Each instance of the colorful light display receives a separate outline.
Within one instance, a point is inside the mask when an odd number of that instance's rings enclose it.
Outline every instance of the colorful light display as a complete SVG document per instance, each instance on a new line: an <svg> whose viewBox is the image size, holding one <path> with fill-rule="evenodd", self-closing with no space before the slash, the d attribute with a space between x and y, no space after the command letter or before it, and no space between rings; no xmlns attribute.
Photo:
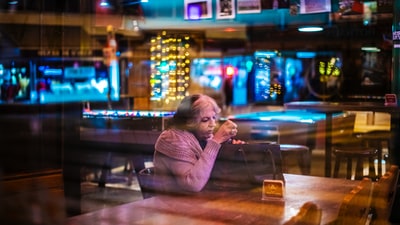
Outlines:
<svg viewBox="0 0 400 225"><path fill-rule="evenodd" d="M151 45L150 49L151 57L151 76L150 78L151 94L150 100L155 108L175 108L180 101L187 95L187 89L189 85L190 60L189 58L190 38L188 35L176 34L168 34L164 31L156 37L152 38L150 43Z"/></svg>
<svg viewBox="0 0 400 225"><path fill-rule="evenodd" d="M82 117L85 118L116 118L137 117L167 117L172 116L176 113L172 111L158 111L136 110L84 110L82 113Z"/></svg>

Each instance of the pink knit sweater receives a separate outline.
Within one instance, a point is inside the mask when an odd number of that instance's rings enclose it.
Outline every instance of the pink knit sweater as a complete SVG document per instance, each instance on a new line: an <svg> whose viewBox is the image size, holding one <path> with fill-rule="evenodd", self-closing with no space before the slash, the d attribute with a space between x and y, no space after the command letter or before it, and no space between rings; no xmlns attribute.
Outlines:
<svg viewBox="0 0 400 225"><path fill-rule="evenodd" d="M193 134L187 131L175 129L169 129L162 132L155 145L154 163L155 169L155 179L158 187L167 192L198 192L202 190L207 183L214 165L214 163L221 145L213 140L209 140L204 150L200 146L199 142Z"/></svg>

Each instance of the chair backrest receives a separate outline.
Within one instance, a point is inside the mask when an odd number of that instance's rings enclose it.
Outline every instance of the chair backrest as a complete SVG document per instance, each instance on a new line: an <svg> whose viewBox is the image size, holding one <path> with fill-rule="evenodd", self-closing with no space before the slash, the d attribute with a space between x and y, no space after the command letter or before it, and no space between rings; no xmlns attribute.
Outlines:
<svg viewBox="0 0 400 225"><path fill-rule="evenodd" d="M370 213L371 209L371 202L372 196L373 184L372 180L368 178L364 178L364 179L360 181L358 185L351 190L344 198L341 204L336 222L336 225L365 225L369 218Z"/></svg>
<svg viewBox="0 0 400 225"><path fill-rule="evenodd" d="M332 125L332 144L335 145L346 145L350 143L357 142L361 142L356 138L355 138L353 134L356 116L356 114L352 113L346 113L344 114L333 118Z"/></svg>
<svg viewBox="0 0 400 225"><path fill-rule="evenodd" d="M372 207L374 211L373 220L375 225L384 225L389 224L389 220L390 214L392 210L393 205L396 191L399 173L399 167L396 165L392 165L388 171L381 177L375 185L374 189L374 193L372 203Z"/></svg>
<svg viewBox="0 0 400 225"><path fill-rule="evenodd" d="M316 203L310 201L303 204L300 209L298 213L283 224L284 225L320 225L322 216L322 210L318 207Z"/></svg>
<svg viewBox="0 0 400 225"><path fill-rule="evenodd" d="M144 165L148 162L152 162L155 149L154 148L154 144L131 144L130 147L132 154L131 158L134 168L136 174L137 174L143 169L147 167Z"/></svg>
<svg viewBox="0 0 400 225"><path fill-rule="evenodd" d="M155 195L154 181L153 179L154 171L154 167L148 167L150 168L145 168L139 171L138 175L137 176L138 182L142 193L143 199L146 199L151 197Z"/></svg>

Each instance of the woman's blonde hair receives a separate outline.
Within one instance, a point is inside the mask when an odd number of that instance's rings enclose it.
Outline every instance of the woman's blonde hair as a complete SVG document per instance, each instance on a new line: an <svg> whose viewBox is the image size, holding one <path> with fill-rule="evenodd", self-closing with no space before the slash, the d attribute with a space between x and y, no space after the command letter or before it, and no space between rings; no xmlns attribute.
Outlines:
<svg viewBox="0 0 400 225"><path fill-rule="evenodd" d="M172 121L173 126L183 129L188 129L199 123L200 116L201 110L207 107L211 106L215 113L217 114L221 112L220 108L214 99L206 95L202 94L195 94L186 97L183 99L177 109Z"/></svg>

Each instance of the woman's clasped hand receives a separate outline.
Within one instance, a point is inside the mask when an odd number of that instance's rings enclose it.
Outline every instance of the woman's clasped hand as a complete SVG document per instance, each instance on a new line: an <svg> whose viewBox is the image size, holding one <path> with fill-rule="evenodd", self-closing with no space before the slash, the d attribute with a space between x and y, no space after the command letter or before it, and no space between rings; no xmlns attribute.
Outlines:
<svg viewBox="0 0 400 225"><path fill-rule="evenodd" d="M219 143L222 143L232 139L232 138L236 136L238 131L237 129L237 125L233 122L231 120L227 120L222 124L214 135L214 140Z"/></svg>

